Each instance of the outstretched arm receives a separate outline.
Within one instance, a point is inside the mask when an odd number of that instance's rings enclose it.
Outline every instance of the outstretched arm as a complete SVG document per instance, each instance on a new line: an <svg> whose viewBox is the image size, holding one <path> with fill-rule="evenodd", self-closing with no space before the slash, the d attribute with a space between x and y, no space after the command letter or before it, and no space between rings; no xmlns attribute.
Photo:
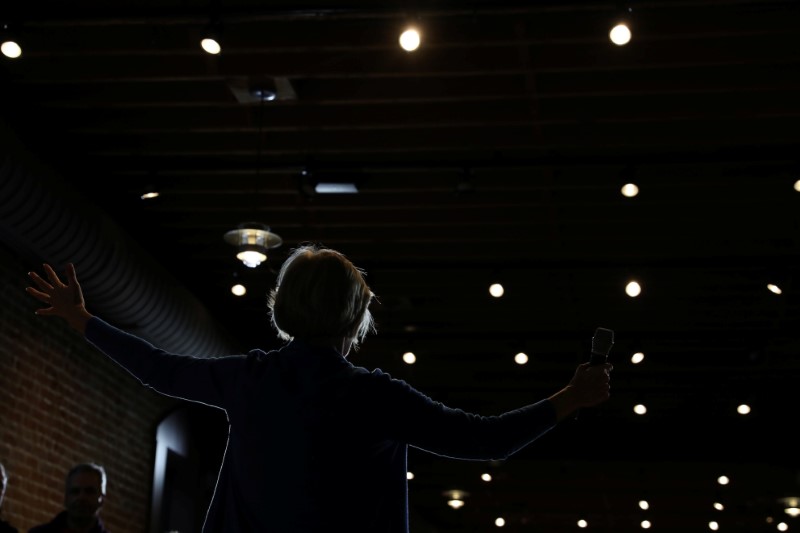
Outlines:
<svg viewBox="0 0 800 533"><path fill-rule="evenodd" d="M483 416L448 407L425 396L402 381L383 378L387 383L378 389L386 394L378 402L390 433L393 437L422 449L445 456L466 459L504 459L543 435L557 423L583 407L595 406L609 398L611 364L591 365L587 364L579 365L569 383L557 392L545 399L496 416Z"/></svg>
<svg viewBox="0 0 800 533"><path fill-rule="evenodd" d="M26 292L49 307L37 309L36 314L46 316L58 316L64 319L70 326L81 334L85 334L87 322L93 317L86 309L84 299L80 285L77 279L74 265L70 263L66 267L67 283L63 283L51 266L47 264L42 265L47 279L42 278L37 272L29 272L29 276L38 288L27 287Z"/></svg>
<svg viewBox="0 0 800 533"><path fill-rule="evenodd" d="M164 394L221 407L226 405L228 391L236 390L236 380L245 360L245 356L235 356L212 358L201 358L167 352L156 347L145 340L116 328L89 313L86 309L83 294L72 263L66 267L67 283L63 282L49 264L44 264L45 279L35 272L28 273L36 288L27 286L26 291L32 296L49 307L37 309L36 314L46 316L59 316L97 348L139 380L144 385Z"/></svg>

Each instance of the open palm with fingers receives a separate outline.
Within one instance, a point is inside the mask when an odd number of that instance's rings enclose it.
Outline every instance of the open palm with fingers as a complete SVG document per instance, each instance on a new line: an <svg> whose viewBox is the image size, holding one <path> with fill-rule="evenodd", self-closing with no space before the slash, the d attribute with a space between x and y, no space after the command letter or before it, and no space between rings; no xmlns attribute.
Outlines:
<svg viewBox="0 0 800 533"><path fill-rule="evenodd" d="M27 287L26 292L49 307L44 307L36 310L36 314L46 316L59 316L68 322L70 326L82 333L84 332L86 323L92 315L86 310L83 294L79 283L77 279L74 265L70 262L66 269L67 283L62 282L58 275L49 264L44 264L43 267L46 279L35 272L30 272L29 277L37 287Z"/></svg>

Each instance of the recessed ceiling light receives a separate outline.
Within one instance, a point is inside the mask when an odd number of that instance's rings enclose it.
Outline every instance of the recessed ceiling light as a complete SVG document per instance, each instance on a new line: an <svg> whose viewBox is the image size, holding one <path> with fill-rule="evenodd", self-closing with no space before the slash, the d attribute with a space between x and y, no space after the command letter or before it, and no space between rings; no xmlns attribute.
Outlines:
<svg viewBox="0 0 800 533"><path fill-rule="evenodd" d="M609 33L609 37L612 42L617 45L620 46L627 44L631 39L632 34L628 26L624 23L619 23L612 28Z"/></svg>
<svg viewBox="0 0 800 533"><path fill-rule="evenodd" d="M641 292L641 287L639 283L635 281L630 281L626 286L625 291L628 296L633 297L637 297Z"/></svg>
<svg viewBox="0 0 800 533"><path fill-rule="evenodd" d="M632 183L629 183L624 185L621 189L621 193L626 197L634 197L638 195L639 190L638 186Z"/></svg>
<svg viewBox="0 0 800 533"><path fill-rule="evenodd" d="M204 51L212 55L218 55L221 51L221 47L217 40L210 38L205 38L201 40L201 46Z"/></svg>
<svg viewBox="0 0 800 533"><path fill-rule="evenodd" d="M5 40L0 46L0 50L3 55L11 59L15 59L20 57L22 53L22 50L18 43L12 40Z"/></svg>
<svg viewBox="0 0 800 533"><path fill-rule="evenodd" d="M419 32L414 28L408 28L400 35L399 42L401 47L405 50L410 52L416 50L420 45L421 40Z"/></svg>
<svg viewBox="0 0 800 533"><path fill-rule="evenodd" d="M498 283L494 283L490 285L489 290L490 295L496 298L501 298L504 294L504 288L502 284Z"/></svg>

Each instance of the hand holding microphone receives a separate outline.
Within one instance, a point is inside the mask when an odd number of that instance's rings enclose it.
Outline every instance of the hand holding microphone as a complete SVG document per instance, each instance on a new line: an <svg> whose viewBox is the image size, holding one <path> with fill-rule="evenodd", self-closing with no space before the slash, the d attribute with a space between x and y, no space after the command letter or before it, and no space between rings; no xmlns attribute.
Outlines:
<svg viewBox="0 0 800 533"><path fill-rule="evenodd" d="M578 385L584 381L592 380L591 385L582 387L586 392L585 402L587 406L595 405L607 399L609 394L608 373L613 368L608 362L608 355L614 343L614 331L609 329L601 327L597 328L593 337L589 363L581 365L576 372L573 382ZM598 366L605 366L602 376L598 376ZM575 419L578 419L579 410L575 415Z"/></svg>

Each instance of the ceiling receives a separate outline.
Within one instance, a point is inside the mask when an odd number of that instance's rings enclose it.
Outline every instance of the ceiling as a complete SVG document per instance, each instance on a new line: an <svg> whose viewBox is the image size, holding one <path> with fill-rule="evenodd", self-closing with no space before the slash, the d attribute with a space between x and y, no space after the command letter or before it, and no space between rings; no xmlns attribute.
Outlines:
<svg viewBox="0 0 800 533"><path fill-rule="evenodd" d="M581 414L504 463L470 463L410 451L412 531L485 531L502 515L508 531L576 531L579 517L588 520L592 531L635 531L645 518L659 531L700 531L715 519L724 531L775 531L778 519L800 528L777 507L777 498L800 492L800 469L790 422L795 421L800 373L800 193L792 187L800 177L800 4L793 1L656 1L631 3L632 41L623 47L610 44L607 33L619 6L613 2L435 2L415 10L407 3L317 2L304 5L229 0L220 4L190 1L37 3L0 13L23 43L23 57L0 61L3 117L41 160L57 170L67 188L107 215L138 248L203 304L237 351L278 345L268 324L264 298L284 257L299 243L316 242L338 249L364 269L378 300L373 308L379 330L351 359L358 365L381 368L454 407L492 415L538 399L562 387L588 353L595 327L614 329L612 399ZM248 220L266 224L284 240L256 270L244 267L222 235ZM211 57L197 45L212 16L221 23L223 52ZM413 54L398 48L397 35L409 19L422 28L422 46ZM319 195L312 191L315 181L354 181L359 194ZM442 493L453 488L470 493L462 510L450 510ZM626 282L636 279L643 289L635 299L625 294ZM255 89L277 89L275 101L259 101ZM487 291L492 282L503 282L506 293L496 300ZM638 185L639 195L628 199L619 191L626 182ZM228 289L237 280L249 290L239 299ZM159 198L141 201L146 186L159 189ZM753 407L748 417L734 411L743 400ZM515 365L514 354L528 353L528 365ZM414 366L402 362L408 349L418 356ZM639 401L649 409L643 417L631 411ZM637 508L640 495L650 499L649 511ZM732 477L729 486L716 485L720 473ZM630 362L637 350L646 354L643 363ZM767 290L767 282L781 286L781 296Z"/></svg>

